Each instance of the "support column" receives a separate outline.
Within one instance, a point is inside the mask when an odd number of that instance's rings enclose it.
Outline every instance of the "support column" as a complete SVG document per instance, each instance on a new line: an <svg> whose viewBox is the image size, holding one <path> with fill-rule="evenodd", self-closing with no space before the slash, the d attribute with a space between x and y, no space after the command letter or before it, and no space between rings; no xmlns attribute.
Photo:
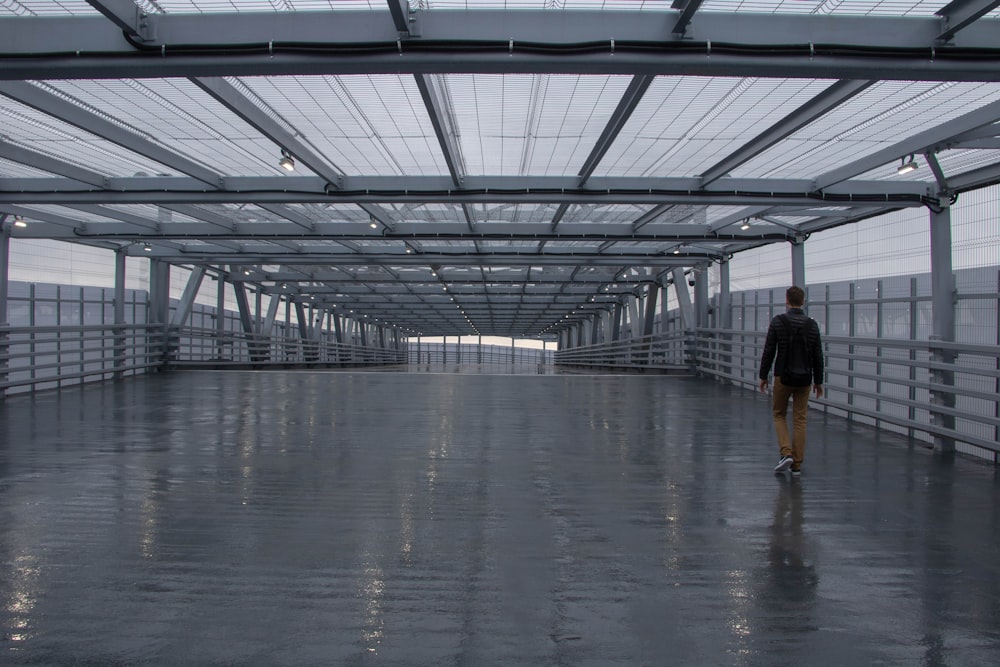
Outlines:
<svg viewBox="0 0 1000 667"><path fill-rule="evenodd" d="M189 280L167 327L168 351L168 359L173 360L178 354L180 342L180 330L185 324L192 310L194 302L200 288L205 272L205 268L200 266L193 269L190 275Z"/></svg>
<svg viewBox="0 0 1000 667"><path fill-rule="evenodd" d="M169 308L169 299L170 265L160 260L150 258L149 283L149 305L147 315L147 321L151 324L166 324L168 320Z"/></svg>
<svg viewBox="0 0 1000 667"><path fill-rule="evenodd" d="M790 241L792 277L792 284L800 287L804 290L806 286L804 248L804 239L797 237Z"/></svg>
<svg viewBox="0 0 1000 667"><path fill-rule="evenodd" d="M655 320L657 299L659 292L659 286L654 283L648 287L646 298L645 314L643 326L643 333L644 341L640 351L641 356L638 361L642 364L652 365L653 361L653 348L651 342Z"/></svg>
<svg viewBox="0 0 1000 667"><path fill-rule="evenodd" d="M265 359L270 360L272 356L271 352L274 347L272 337L273 330L280 302L280 296L276 294L271 294L266 315L261 327L259 345L260 343L260 352ZM279 351L279 361L281 360Z"/></svg>
<svg viewBox="0 0 1000 667"><path fill-rule="evenodd" d="M617 341L621 338L622 316L622 305L620 301L615 303L614 307L611 335L611 341Z"/></svg>
<svg viewBox="0 0 1000 667"><path fill-rule="evenodd" d="M169 342L167 334L167 328L169 312L170 278L170 264L156 259L151 258L149 274L149 301L147 309L147 324L160 325L159 335L162 337L158 344L152 344L148 347L147 358L152 359L157 355L164 361L169 358ZM150 330L148 335L155 336L154 330Z"/></svg>
<svg viewBox="0 0 1000 667"><path fill-rule="evenodd" d="M192 269L189 279L182 296L172 317L170 323L171 328L178 329L184 325L192 310L194 302L199 290L205 274L205 268L200 266Z"/></svg>
<svg viewBox="0 0 1000 667"><path fill-rule="evenodd" d="M113 335L114 339L114 379L122 379L124 375L126 343L125 330L125 286L126 264L126 250L123 246L115 251L114 317Z"/></svg>
<svg viewBox="0 0 1000 667"><path fill-rule="evenodd" d="M690 294L688 290L687 281L682 268L677 268L672 271L673 282L681 316L683 330L688 330L694 328L695 324L693 313L693 308Z"/></svg>
<svg viewBox="0 0 1000 667"><path fill-rule="evenodd" d="M633 295L629 295L627 303L630 327L630 338L639 338L642 334L642 323L639 311L639 298Z"/></svg>
<svg viewBox="0 0 1000 667"><path fill-rule="evenodd" d="M708 271L705 265L695 266L693 273L695 283L694 288L696 320L696 326L699 328L705 328L709 325L708 316L709 305L708 286Z"/></svg>
<svg viewBox="0 0 1000 667"><path fill-rule="evenodd" d="M730 265L728 260L723 260L720 265L719 313L717 318L718 328L722 329L720 351L721 351L720 360L722 364L722 372L729 375L733 375L731 334L729 332L733 327L732 317Z"/></svg>
<svg viewBox="0 0 1000 667"><path fill-rule="evenodd" d="M226 335L225 328L226 323L225 308L225 291L226 281L224 272L220 272L217 281L216 308L216 336L217 358L220 360L226 360L225 349L226 344L225 335Z"/></svg>
<svg viewBox="0 0 1000 667"><path fill-rule="evenodd" d="M956 290L952 264L952 243L950 207L944 207L938 212L930 211L931 285L932 297L932 334L930 344L930 359L933 364L944 365L953 365L956 354L951 350L933 347L935 341L950 343L955 341L955 312ZM930 381L931 424L947 429L955 429L955 416L935 410L935 408L953 409L955 405L954 382L954 371L946 369L931 370ZM934 436L935 452L951 455L955 450L955 442L953 438Z"/></svg>
<svg viewBox="0 0 1000 667"><path fill-rule="evenodd" d="M0 329L10 326L8 318L9 274L10 224L7 220L7 215L0 214ZM0 383L5 383L8 379L9 334L5 330L0 332ZM6 390L0 387L0 398L4 395Z"/></svg>
<svg viewBox="0 0 1000 667"><path fill-rule="evenodd" d="M659 291L659 287L656 283L649 286L646 298L645 317L643 327L643 335L648 336L652 335L655 321L656 307Z"/></svg>
<svg viewBox="0 0 1000 667"><path fill-rule="evenodd" d="M730 266L729 261L725 260L720 265L720 286L719 305L720 313L717 319L720 328L727 330L732 330L732 314L731 291Z"/></svg>

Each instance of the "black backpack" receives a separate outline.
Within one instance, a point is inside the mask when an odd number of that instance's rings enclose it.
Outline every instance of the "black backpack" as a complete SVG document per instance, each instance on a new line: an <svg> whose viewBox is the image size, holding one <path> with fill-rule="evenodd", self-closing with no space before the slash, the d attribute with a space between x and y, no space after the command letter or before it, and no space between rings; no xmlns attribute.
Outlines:
<svg viewBox="0 0 1000 667"><path fill-rule="evenodd" d="M785 351L783 371L779 376L783 385L794 387L808 386L812 384L813 376L813 366L805 328L810 324L811 320L807 318L797 321L784 315L783 316L788 332L787 346Z"/></svg>

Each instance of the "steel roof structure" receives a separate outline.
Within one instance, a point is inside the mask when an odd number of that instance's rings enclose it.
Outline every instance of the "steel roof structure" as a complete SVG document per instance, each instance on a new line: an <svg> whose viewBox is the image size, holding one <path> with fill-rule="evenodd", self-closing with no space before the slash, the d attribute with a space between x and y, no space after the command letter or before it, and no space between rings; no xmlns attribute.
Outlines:
<svg viewBox="0 0 1000 667"><path fill-rule="evenodd" d="M59 239L244 277L264 291L376 318L411 334L549 336L579 308L605 308L648 282L773 242L801 243L813 233L907 207L948 207L961 192L1000 182L1000 0L957 0L947 5L921 0L631 0L255 0L3 0L0 8L0 212L28 221L13 237ZM921 167L906 174L897 168L911 160Z"/></svg>

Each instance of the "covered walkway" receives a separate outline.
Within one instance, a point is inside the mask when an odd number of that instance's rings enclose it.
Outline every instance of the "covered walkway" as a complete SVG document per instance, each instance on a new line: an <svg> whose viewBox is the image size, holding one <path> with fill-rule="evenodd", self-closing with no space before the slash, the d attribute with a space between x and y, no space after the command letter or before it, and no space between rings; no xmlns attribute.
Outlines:
<svg viewBox="0 0 1000 667"><path fill-rule="evenodd" d="M1000 651L1000 488L994 465L937 455L917 444L832 417L813 416L803 477L795 480L771 474L776 455L766 398L737 388L693 377L541 374L180 371L47 393L8 397L0 406L0 660L5 664L538 665L966 665L995 663Z"/></svg>

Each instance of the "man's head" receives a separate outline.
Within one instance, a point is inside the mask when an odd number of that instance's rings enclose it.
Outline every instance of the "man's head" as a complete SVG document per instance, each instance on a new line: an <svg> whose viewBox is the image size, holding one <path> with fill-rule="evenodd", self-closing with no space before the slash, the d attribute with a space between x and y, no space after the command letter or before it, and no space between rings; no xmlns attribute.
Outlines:
<svg viewBox="0 0 1000 667"><path fill-rule="evenodd" d="M797 286L792 286L787 289L786 294L786 302L789 307L800 308L804 305L805 295L804 290Z"/></svg>

